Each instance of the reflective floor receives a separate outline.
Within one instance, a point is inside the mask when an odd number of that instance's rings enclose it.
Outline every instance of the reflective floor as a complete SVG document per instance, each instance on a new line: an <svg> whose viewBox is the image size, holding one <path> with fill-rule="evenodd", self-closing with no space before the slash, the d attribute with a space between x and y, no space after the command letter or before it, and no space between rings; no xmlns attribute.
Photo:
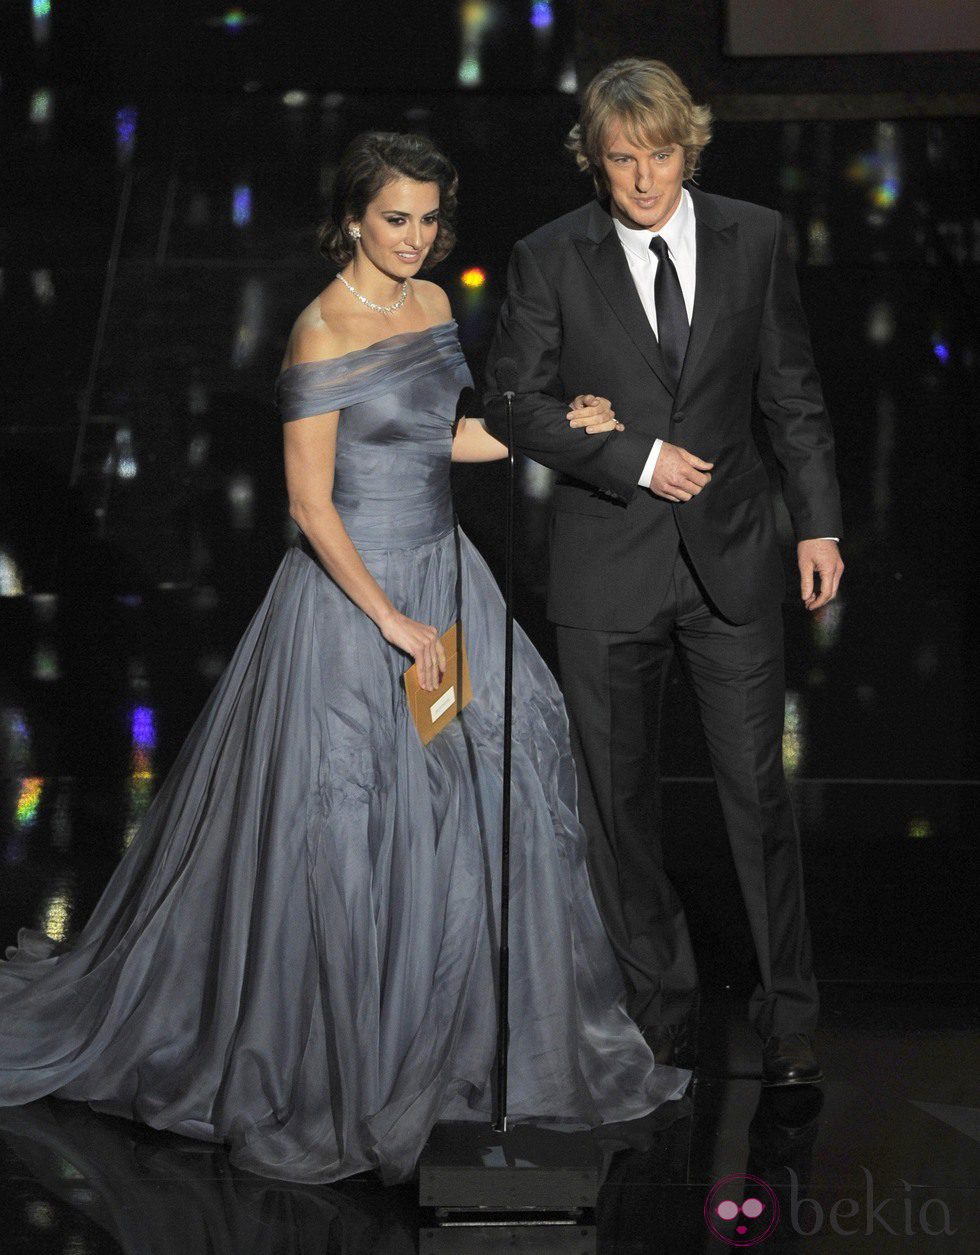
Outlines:
<svg viewBox="0 0 980 1255"><path fill-rule="evenodd" d="M824 1019L817 1043L829 1078L823 1086L762 1091L757 1078L757 1050L720 993L709 1016L721 1031L708 1048L691 1093L645 1122L609 1129L595 1147L604 1177L595 1211L560 1230L438 1229L433 1212L419 1208L415 1185L386 1189L364 1177L329 1188L269 1181L229 1167L222 1149L93 1113L83 1104L48 1099L0 1112L0 1173L4 1181L5 1251L22 1255L249 1252L276 1255L398 1255L418 1250L571 1252L625 1255L712 1253L735 1245L824 1254L977 1250L977 1179L980 1172L980 1121L975 1094L975 1005L971 989L912 984L868 987L835 983L824 986Z"/></svg>
<svg viewBox="0 0 980 1255"><path fill-rule="evenodd" d="M823 1016L817 1044L828 1079L822 1089L763 1095L743 1004L753 980L753 955L694 708L679 674L670 686L665 744L671 871L687 907L704 980L697 1083L666 1128L640 1130L608 1159L598 1212L562 1246L435 1246L409 1189L385 1191L366 1179L333 1189L266 1182L229 1169L221 1151L52 1101L0 1112L4 1252L396 1252L420 1249L593 1249L612 1254L727 1250L737 1227L781 1218L767 1245L810 1251L975 1251L980 1108L977 1092L976 838L980 783L975 634L966 607L976 575L976 341L973 309L980 227L968 197L980 151L974 121L943 121L720 124L704 162L702 187L780 207L793 225L803 293L837 435L846 524L843 597L815 620L787 599L789 689L784 754L799 814ZM575 107L568 95L517 96L189 94L103 101L70 86L0 94L9 145L4 180L25 190L1 229L0 313L4 323L0 440L0 936L7 945L23 923L67 939L85 920L267 585L289 538L272 384L292 319L329 276L311 250L323 191L344 140L363 127L424 127L446 144L462 170L460 246L441 270L474 371L481 370L513 239L589 195L560 148ZM521 466L519 617L549 661L554 648L542 608L550 474L528 463ZM499 573L501 468L462 468L455 483L463 525ZM703 1212L713 1186L732 1173L759 1177L773 1192L759 1218L740 1212L712 1237Z"/></svg>

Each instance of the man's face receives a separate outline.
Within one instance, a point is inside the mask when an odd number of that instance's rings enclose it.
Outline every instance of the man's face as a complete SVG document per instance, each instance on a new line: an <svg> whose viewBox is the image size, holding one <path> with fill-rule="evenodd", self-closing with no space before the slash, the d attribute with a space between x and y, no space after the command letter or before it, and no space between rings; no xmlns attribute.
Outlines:
<svg viewBox="0 0 980 1255"><path fill-rule="evenodd" d="M685 152L681 145L672 143L638 147L626 137L621 123L614 119L607 128L602 153L602 167L610 187L613 215L630 227L659 231L671 217L680 202L684 174Z"/></svg>

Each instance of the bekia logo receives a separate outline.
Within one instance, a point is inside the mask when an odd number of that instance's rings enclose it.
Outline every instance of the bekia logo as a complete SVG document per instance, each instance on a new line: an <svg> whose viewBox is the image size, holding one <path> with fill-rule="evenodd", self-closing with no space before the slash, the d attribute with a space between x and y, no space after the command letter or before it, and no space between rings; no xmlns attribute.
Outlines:
<svg viewBox="0 0 980 1255"><path fill-rule="evenodd" d="M779 1203L775 1193L768 1184L759 1178L748 1174L732 1174L717 1181L706 1198L704 1209L705 1222L710 1232L724 1243L734 1247L751 1247L765 1240L775 1229L779 1220Z"/></svg>
<svg viewBox="0 0 980 1255"><path fill-rule="evenodd" d="M947 1203L937 1197L915 1198L913 1192L917 1187L903 1180L903 1198L877 1196L872 1175L866 1167L861 1166L866 1188L864 1198L840 1198L827 1208L815 1199L801 1195L799 1178L792 1168L785 1169L789 1180L786 1221L789 1228L799 1236L812 1237L826 1227L842 1238L859 1233L868 1236L879 1230L895 1236L949 1236L956 1233ZM751 1247L763 1242L775 1231L780 1219L780 1206L775 1192L764 1180L749 1174L733 1174L718 1180L707 1195L704 1208L705 1223L713 1236L732 1247Z"/></svg>

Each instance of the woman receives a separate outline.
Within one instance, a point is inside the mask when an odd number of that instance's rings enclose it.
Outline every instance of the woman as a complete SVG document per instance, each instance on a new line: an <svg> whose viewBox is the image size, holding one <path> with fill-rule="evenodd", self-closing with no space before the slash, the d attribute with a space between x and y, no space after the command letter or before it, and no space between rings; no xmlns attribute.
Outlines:
<svg viewBox="0 0 980 1255"><path fill-rule="evenodd" d="M375 1167L388 1182L407 1178L436 1120L489 1118L495 1039L493 945L500 826L503 616L500 594L480 556L452 524L449 459L486 460L505 452L474 420L452 427L459 395L471 382L443 292L413 276L449 251L456 179L450 163L421 136L368 134L354 141L341 164L324 248L344 269L296 322L278 383L290 510L301 531L82 933L65 953L41 933L23 930L0 970L0 1104L22 1103L48 1092L190 1136L229 1143L234 1165L293 1181L326 1182ZM589 890L563 706L555 682L523 633L515 632L511 952L510 1116L592 1124L640 1115L682 1092L688 1073L658 1066L623 1008L618 970ZM446 661L437 637L461 616L473 687L473 701L432 743L423 746L407 710L401 675L414 658L424 687L433 688ZM569 422L605 430L614 420L606 405L577 405Z"/></svg>

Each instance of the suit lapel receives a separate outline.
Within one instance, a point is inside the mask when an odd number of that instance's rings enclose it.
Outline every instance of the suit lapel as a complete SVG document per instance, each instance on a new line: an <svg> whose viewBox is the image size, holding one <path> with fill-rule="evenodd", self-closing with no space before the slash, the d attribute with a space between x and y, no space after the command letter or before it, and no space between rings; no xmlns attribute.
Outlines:
<svg viewBox="0 0 980 1255"><path fill-rule="evenodd" d="M608 303L629 336L657 376L673 396L674 387L660 351L659 345L648 320L633 281L623 249L609 215L596 203L590 237L577 239L575 244L583 260Z"/></svg>
<svg viewBox="0 0 980 1255"><path fill-rule="evenodd" d="M715 203L692 188L696 227L696 272L695 299L689 340L678 388L679 394L691 380L709 342L714 325L735 271L731 261L737 242L737 223L716 213Z"/></svg>

